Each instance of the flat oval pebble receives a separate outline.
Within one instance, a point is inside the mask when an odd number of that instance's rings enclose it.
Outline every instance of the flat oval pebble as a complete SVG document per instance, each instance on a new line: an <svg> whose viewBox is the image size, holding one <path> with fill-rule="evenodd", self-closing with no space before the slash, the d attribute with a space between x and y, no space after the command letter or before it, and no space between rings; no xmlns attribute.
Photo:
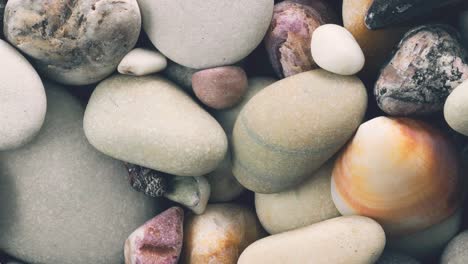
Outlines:
<svg viewBox="0 0 468 264"><path fill-rule="evenodd" d="M315 70L292 76L272 84L254 96L243 108L236 121L233 134L233 173L243 186L255 192L262 193L274 193L283 191L296 185L303 181L337 152L353 134L362 121L367 105L367 95L363 83L356 77L338 75L321 70Z"/></svg>
<svg viewBox="0 0 468 264"><path fill-rule="evenodd" d="M444 115L445 119L452 129L468 137L468 83L468 79L460 85L450 94L445 102L444 107Z"/></svg>
<svg viewBox="0 0 468 264"><path fill-rule="evenodd" d="M143 28L157 49L170 59L184 66L197 69L208 68L232 64L244 58L260 44L267 30L273 14L273 0L238 0L234 1L228 0L212 0L196 1L174 0L138 0L142 12Z"/></svg>
<svg viewBox="0 0 468 264"><path fill-rule="evenodd" d="M30 141L39 131L43 124L46 112L46 98L44 88L41 80L38 74L25 58L14 48L4 41L0 40L0 120L0 151L19 147Z"/></svg>
<svg viewBox="0 0 468 264"><path fill-rule="evenodd" d="M224 158L227 148L227 138L222 128L215 120L176 85L159 76L149 76L137 77L122 75L116 75L100 83L93 93L86 109L84 121L84 129L86 136L92 145L102 152L114 158L156 170L179 176L201 176L214 170Z"/></svg>
<svg viewBox="0 0 468 264"><path fill-rule="evenodd" d="M48 107L44 125L39 134L32 142L17 150L0 153L0 209L0 248L28 263L69 264L103 264L123 262L123 243L128 235L147 220L156 215L159 210L158 200L148 198L132 189L127 180L128 175L123 164L101 154L88 144L82 128L83 109L79 101L67 93L64 88L46 84Z"/></svg>
<svg viewBox="0 0 468 264"><path fill-rule="evenodd" d="M311 50L312 56L317 65L326 70L337 74L346 75L352 75L357 73L363 68L365 61L364 55L359 45L356 41L351 33L343 27L333 24L327 24L317 28L313 33L311 43Z"/></svg>
<svg viewBox="0 0 468 264"><path fill-rule="evenodd" d="M463 264L468 263L468 231L464 231L459 234L454 238L448 244L444 250L441 259L440 264Z"/></svg>
<svg viewBox="0 0 468 264"><path fill-rule="evenodd" d="M267 237L257 241L248 247L241 255L237 264L267 263L272 264L297 263L331 264L372 264L378 259L385 246L385 234L381 226L376 222L370 218L359 216L349 216L345 217L339 217L291 231Z"/></svg>
<svg viewBox="0 0 468 264"><path fill-rule="evenodd" d="M303 227L336 217L341 216L333 202L330 190L331 188L331 174L333 167L333 161L329 161L300 185L282 192L273 194L265 194L255 193L255 206L257 214L262 225L270 234L275 234Z"/></svg>
<svg viewBox="0 0 468 264"><path fill-rule="evenodd" d="M192 84L194 93L201 102L210 107L216 109L223 109L231 107L238 103L242 98L246 91L248 84L246 72L242 68L235 66L224 66L215 68L203 70L195 73L192 77Z"/></svg>
<svg viewBox="0 0 468 264"><path fill-rule="evenodd" d="M263 236L263 232L254 212L251 210L236 204L210 204L207 208L204 214L196 216L192 215L187 218L184 227L184 244L183 257L181 263L194 264L204 264L208 263L225 264L236 264L240 253L249 245Z"/></svg>
<svg viewBox="0 0 468 264"><path fill-rule="evenodd" d="M31 57L37 70L49 78L61 83L75 85L82 85L98 82L114 72L122 58L131 50L138 40L141 27L141 15L137 0L106 1L94 0L67 1L59 0L9 0L6 5L4 21L4 33L9 42L26 54Z"/></svg>
<svg viewBox="0 0 468 264"><path fill-rule="evenodd" d="M137 76L141 76L150 74L155 73L161 71L165 69L167 65L167 59L159 52L147 49L140 48L136 48L131 51L127 53L118 66L119 73L124 74Z"/></svg>

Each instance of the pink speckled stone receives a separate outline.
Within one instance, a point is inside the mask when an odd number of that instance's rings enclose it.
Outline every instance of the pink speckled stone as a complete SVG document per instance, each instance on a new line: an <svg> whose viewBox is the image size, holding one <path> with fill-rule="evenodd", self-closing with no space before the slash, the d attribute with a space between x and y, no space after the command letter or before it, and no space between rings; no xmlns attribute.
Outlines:
<svg viewBox="0 0 468 264"><path fill-rule="evenodd" d="M125 258L125 264L177 264L181 252L183 240L183 225L184 211L179 207L173 207L168 209L147 222L132 233L126 241L124 250Z"/></svg>
<svg viewBox="0 0 468 264"><path fill-rule="evenodd" d="M223 109L231 107L238 103L242 98L246 91L248 84L246 73L242 68L233 66L224 66L215 68L203 70L196 73L192 76L192 82L193 90L198 99L206 105L212 108L219 109Z"/></svg>

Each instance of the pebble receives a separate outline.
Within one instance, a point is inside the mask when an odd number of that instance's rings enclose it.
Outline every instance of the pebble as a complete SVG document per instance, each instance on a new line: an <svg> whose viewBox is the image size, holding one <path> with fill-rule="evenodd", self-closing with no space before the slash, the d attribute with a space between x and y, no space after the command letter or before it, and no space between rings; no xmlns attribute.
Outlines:
<svg viewBox="0 0 468 264"><path fill-rule="evenodd" d="M127 239L124 246L125 264L134 264L145 263L149 264L153 263L162 264L177 264L182 249L183 239L183 225L184 211L178 207L172 207L161 213L134 231Z"/></svg>
<svg viewBox="0 0 468 264"><path fill-rule="evenodd" d="M0 38L4 37L3 36L3 19L5 7L7 0L0 0Z"/></svg>
<svg viewBox="0 0 468 264"><path fill-rule="evenodd" d="M211 186L211 192L210 201L215 202L227 202L232 200L239 196L245 189L237 180L232 173L232 166L230 150L228 150L224 160L217 169L206 176ZM248 88L240 103L233 107L228 109L213 111L212 114L223 128L228 138L230 145L231 141L234 124L238 115L245 104L258 92L276 81L275 79L266 77L255 77L248 80Z"/></svg>
<svg viewBox="0 0 468 264"><path fill-rule="evenodd" d="M385 244L385 234L381 226L372 219L360 216L349 216L345 217L340 217L328 220L302 228L287 232L267 237L257 241L248 247L241 255L237 264L265 263L274 264L292 263L337 264L372 264L377 260L384 248Z"/></svg>
<svg viewBox="0 0 468 264"><path fill-rule="evenodd" d="M468 106L466 102L468 102L468 80L465 80L464 82L454 89L452 93L448 96L444 106L444 115L445 119L452 129L468 137Z"/></svg>
<svg viewBox="0 0 468 264"><path fill-rule="evenodd" d="M352 34L360 46L365 56L365 65L362 74L364 78L374 80L380 69L397 43L408 29L405 27L394 27L386 29L374 30L369 30L365 24L365 17L370 7L374 0L343 0L342 10L344 27Z"/></svg>
<svg viewBox="0 0 468 264"><path fill-rule="evenodd" d="M163 72L166 77L180 86L185 90L190 93L193 93L192 86L192 76L199 70L189 68L178 64L174 62L170 61L169 60L167 67Z"/></svg>
<svg viewBox="0 0 468 264"><path fill-rule="evenodd" d="M307 71L318 68L311 55L310 45L312 34L317 27L324 24L337 22L337 16L327 1L320 0L294 1L286 0L275 5L273 17L269 30L265 37L265 45L272 65L278 77L283 78Z"/></svg>
<svg viewBox="0 0 468 264"><path fill-rule="evenodd" d="M171 60L186 67L198 69L208 68L232 64L241 60L254 50L262 40L268 28L273 12L274 0L239 0L235 1L227 0L207 0L198 2L181 0L138 0L141 8L143 21L143 28L156 48Z"/></svg>
<svg viewBox="0 0 468 264"><path fill-rule="evenodd" d="M313 224L336 217L341 216L333 202L330 190L331 188L331 174L333 167L333 158L314 173L304 182L296 187L279 193L271 194L255 194L255 206L258 217L262 225L268 233L275 234L307 226Z"/></svg>
<svg viewBox="0 0 468 264"><path fill-rule="evenodd" d="M380 108L388 114L393 115L417 115L430 114L442 110L446 99L450 93L468 77L468 58L467 53L461 44L459 36L455 29L447 25L437 24L439 25L425 25L414 28L407 33L398 45L395 53L389 62L384 66L376 83L374 93Z"/></svg>
<svg viewBox="0 0 468 264"><path fill-rule="evenodd" d="M440 264L464 264L468 262L468 231L464 231L459 234L454 238L448 244L444 250L441 259Z"/></svg>
<svg viewBox="0 0 468 264"><path fill-rule="evenodd" d="M22 55L5 41L0 40L0 107L0 151L4 150L17 148L29 142L39 131L43 124L46 112L46 98L44 88L41 80L36 71Z"/></svg>
<svg viewBox="0 0 468 264"><path fill-rule="evenodd" d="M210 186L208 182L205 177L168 177L168 186L170 186L164 196L168 199L183 205L191 210L197 214L201 214L205 211L210 195Z"/></svg>
<svg viewBox="0 0 468 264"><path fill-rule="evenodd" d="M123 164L99 153L87 142L82 129L83 108L78 100L67 93L64 88L46 83L48 103L47 113L44 125L39 134L32 142L17 150L0 153L1 180L0 189L1 212L0 217L0 247L10 254L29 263L68 264L95 263L123 263L122 245L128 235L140 225L160 211L157 199L146 198L132 189L127 182L127 173Z"/></svg>
<svg viewBox="0 0 468 264"><path fill-rule="evenodd" d="M314 70L286 78L269 86L254 96L243 108L237 119L232 137L233 172L238 181L246 188L259 193L277 193L292 187L303 181L337 152L353 134L363 119L367 104L367 95L363 83L356 77L338 75L321 70Z"/></svg>
<svg viewBox="0 0 468 264"><path fill-rule="evenodd" d="M127 53L118 66L118 73L136 76L142 76L159 72L165 69L167 65L167 59L160 53L156 51L142 48L136 48L131 51Z"/></svg>
<svg viewBox="0 0 468 264"><path fill-rule="evenodd" d="M421 262L407 255L397 252L385 249L384 251L378 260L375 264L421 264Z"/></svg>
<svg viewBox="0 0 468 264"><path fill-rule="evenodd" d="M247 75L242 68L235 66L224 66L215 68L203 70L195 73L192 77L192 84L194 93L201 102L210 107L216 109L223 109L232 107L240 101L245 93L248 85Z"/></svg>
<svg viewBox="0 0 468 264"><path fill-rule="evenodd" d="M204 264L208 263L227 264L236 264L240 253L248 246L255 241L263 236L263 232L259 223L255 215L251 210L236 204L210 204L203 215L192 215L187 218L184 228L184 247L182 263L193 264Z"/></svg>
<svg viewBox="0 0 468 264"><path fill-rule="evenodd" d="M60 83L75 85L83 85L97 82L114 72L122 58L130 51L137 42L141 26L141 19L140 10L136 0L116 1L106 1L86 0L78 1L44 0L28 0L9 0L5 10L4 27L4 33L9 42L26 54L31 57L37 70L49 78Z"/></svg>
<svg viewBox="0 0 468 264"><path fill-rule="evenodd" d="M359 72L364 67L365 59L363 52L351 33L343 27L332 24L327 24L319 27L313 32L311 43L311 50L313 59L321 68L334 73L342 75L353 75Z"/></svg>
<svg viewBox="0 0 468 264"><path fill-rule="evenodd" d="M94 91L86 109L84 121L84 131L90 143L99 150L109 156L135 164L174 175L181 176L201 176L214 170L224 158L227 148L227 138L220 125L204 110L178 87L165 79L157 75L138 77L122 75L117 75L107 79L99 84Z"/></svg>

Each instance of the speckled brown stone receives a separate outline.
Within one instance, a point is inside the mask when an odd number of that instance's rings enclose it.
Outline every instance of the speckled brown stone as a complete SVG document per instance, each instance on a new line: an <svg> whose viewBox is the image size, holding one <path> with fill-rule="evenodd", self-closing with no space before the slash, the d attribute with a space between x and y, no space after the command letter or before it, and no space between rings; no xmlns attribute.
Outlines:
<svg viewBox="0 0 468 264"><path fill-rule="evenodd" d="M130 51L137 41L141 26L141 16L136 0L9 0L5 10L5 22L4 33L8 41L32 58L37 70L41 72L51 79L65 84L82 85L96 82L101 80L113 72L124 55Z"/></svg>
<svg viewBox="0 0 468 264"><path fill-rule="evenodd" d="M398 45L395 53L388 64L384 66L376 83L374 92L379 106L382 110L391 115L416 115L427 114L442 110L445 100L452 91L468 77L467 53L461 44L459 35L453 28L447 25L423 25L410 30L403 38Z"/></svg>
<svg viewBox="0 0 468 264"><path fill-rule="evenodd" d="M179 207L172 207L147 222L132 233L125 242L124 252L125 256L125 264L176 264L179 258L181 252L183 240L183 225L184 211Z"/></svg>

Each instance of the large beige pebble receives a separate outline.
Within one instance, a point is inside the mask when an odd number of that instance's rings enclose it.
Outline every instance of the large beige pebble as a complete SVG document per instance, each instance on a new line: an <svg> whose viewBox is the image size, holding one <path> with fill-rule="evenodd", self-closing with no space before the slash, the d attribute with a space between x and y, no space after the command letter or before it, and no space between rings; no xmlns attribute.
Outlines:
<svg viewBox="0 0 468 264"><path fill-rule="evenodd" d="M313 59L321 68L334 73L344 75L352 75L357 73L364 67L365 59L363 52L351 33L346 28L333 24L327 24L319 27L313 32L311 43L311 51Z"/></svg>
<svg viewBox="0 0 468 264"><path fill-rule="evenodd" d="M289 77L277 82L264 89L256 95L246 104L236 120L232 140L233 172L240 183L250 190L260 193L274 193L283 191L302 182L339 150L353 134L363 119L367 106L367 95L363 83L356 77L338 75L321 70L314 70Z"/></svg>
<svg viewBox="0 0 468 264"><path fill-rule="evenodd" d="M468 137L468 79L460 85L450 94L445 102L444 109L444 115L445 119L451 128L464 135Z"/></svg>
<svg viewBox="0 0 468 264"><path fill-rule="evenodd" d="M331 174L333 166L333 161L329 161L324 165L304 182L293 188L276 194L265 194L255 193L255 201L256 211L262 225L270 234L275 234L303 227L329 219L340 216L340 215L333 202L331 194Z"/></svg>
<svg viewBox="0 0 468 264"><path fill-rule="evenodd" d="M272 18L274 1L270 0L211 0L197 1L175 0L138 0L142 12L143 28L155 46L172 61L187 67L200 69L232 64L239 61L245 57L259 45L265 34Z"/></svg>
<svg viewBox="0 0 468 264"><path fill-rule="evenodd" d="M4 41L0 40L0 141L0 151L19 147L30 141L39 131L43 124L46 112L46 96L42 82L38 74L25 58L14 48Z"/></svg>
<svg viewBox="0 0 468 264"><path fill-rule="evenodd" d="M263 231L253 211L244 207L234 204L214 204L208 206L203 215L193 215L189 216L184 225L184 246L182 259L181 263L188 264L205 264L209 263L224 264L236 264L240 253L249 245L263 236Z"/></svg>
<svg viewBox="0 0 468 264"><path fill-rule="evenodd" d="M227 138L221 126L204 110L178 87L174 84L159 76L149 76L139 77L116 75L100 83L93 93L86 109L84 121L84 129L87 137L91 144L102 152L115 158L156 170L180 176L200 176L213 171L224 158L227 148Z"/></svg>
<svg viewBox="0 0 468 264"><path fill-rule="evenodd" d="M256 242L251 245L241 254L238 264L264 263L273 264L296 263L330 264L372 264L378 259L384 248L385 244L385 234L381 226L376 222L370 218L359 216L348 216L344 217L339 217L325 221L299 229L267 237Z"/></svg>

